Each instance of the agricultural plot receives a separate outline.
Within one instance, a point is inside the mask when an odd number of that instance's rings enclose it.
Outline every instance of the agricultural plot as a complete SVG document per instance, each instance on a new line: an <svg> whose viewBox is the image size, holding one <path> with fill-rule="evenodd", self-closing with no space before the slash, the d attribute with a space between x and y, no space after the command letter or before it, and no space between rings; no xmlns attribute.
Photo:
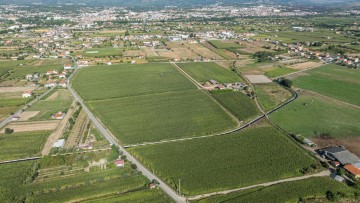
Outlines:
<svg viewBox="0 0 360 203"><path fill-rule="evenodd" d="M174 52L170 50L164 49L156 49L156 51L157 55L165 58L174 59L180 59L180 57Z"/></svg>
<svg viewBox="0 0 360 203"><path fill-rule="evenodd" d="M254 60L252 59L244 59L246 60L242 63L244 64L235 64L238 71L244 74L251 75L255 75L264 74L265 72L270 70L274 68L275 64L272 62L254 62Z"/></svg>
<svg viewBox="0 0 360 203"><path fill-rule="evenodd" d="M17 132L10 134L0 134L0 160L2 161L6 160L10 160L22 158L31 157L39 154L44 143L50 132L42 131L35 132L27 132L17 133Z"/></svg>
<svg viewBox="0 0 360 203"><path fill-rule="evenodd" d="M112 66L104 66L90 67L79 71L72 80L73 86L84 100L94 100L114 98L140 95L175 91L191 89L195 89L196 87L193 83L186 78L172 66L169 64L163 64L155 63L153 64L137 64L135 65L131 64ZM97 77L97 81L93 79Z"/></svg>
<svg viewBox="0 0 360 203"><path fill-rule="evenodd" d="M89 106L100 119L123 144L130 144L155 141L205 135L217 133L234 128L238 123L229 115L214 101L205 93L201 90L188 90L186 91L178 91L166 93L139 96L127 97L123 98L88 102Z"/></svg>
<svg viewBox="0 0 360 203"><path fill-rule="evenodd" d="M184 46L182 42L168 42L167 45L173 52L183 60L192 60L201 59L201 56L197 54L194 50L192 50L189 48Z"/></svg>
<svg viewBox="0 0 360 203"><path fill-rule="evenodd" d="M5 126L14 130L14 132L22 132L41 131L51 131L57 128L57 127L60 122L59 120L51 120L47 121L43 121L27 122L13 122ZM0 132L0 133L4 133L4 129L3 128Z"/></svg>
<svg viewBox="0 0 360 203"><path fill-rule="evenodd" d="M28 102L32 99L26 98L10 98L8 99L0 99L0 119L8 117L12 113L16 112L18 110Z"/></svg>
<svg viewBox="0 0 360 203"><path fill-rule="evenodd" d="M276 66L266 71L265 74L266 75L271 78L280 77L297 71L298 70L286 67L277 66L276 68Z"/></svg>
<svg viewBox="0 0 360 203"><path fill-rule="evenodd" d="M58 89L52 94L57 94L57 95L56 99L48 99L46 98L37 102L28 109L27 111L41 111L36 116L31 119L32 120L47 120L51 119L51 115L55 113L60 111L64 113L68 110L73 100L73 99L67 89ZM50 95L49 98L51 97Z"/></svg>
<svg viewBox="0 0 360 203"><path fill-rule="evenodd" d="M85 49L82 54L83 56L90 57L100 58L103 57L117 56L121 56L123 53L124 49L120 48L116 48L109 47L105 48L97 48Z"/></svg>
<svg viewBox="0 0 360 203"><path fill-rule="evenodd" d="M261 84L272 83L272 81L267 77L263 75L244 75L251 83L256 84Z"/></svg>
<svg viewBox="0 0 360 203"><path fill-rule="evenodd" d="M319 62L309 61L307 62L299 63L292 65L289 66L290 68L298 70L303 70L316 67L320 66L323 63Z"/></svg>
<svg viewBox="0 0 360 203"><path fill-rule="evenodd" d="M305 72L308 74L298 77L294 80L294 85L298 87L316 92L348 103L360 106L360 71L355 69L348 69L348 68L332 64L331 64Z"/></svg>
<svg viewBox="0 0 360 203"><path fill-rule="evenodd" d="M223 59L222 57L215 53L210 50L202 45L197 43L183 43L185 47L186 47L197 54L205 58L206 59L212 59L219 60Z"/></svg>
<svg viewBox="0 0 360 203"><path fill-rule="evenodd" d="M216 48L221 49L242 48L244 47L240 44L235 42L236 41L230 40L212 40L208 42Z"/></svg>
<svg viewBox="0 0 360 203"><path fill-rule="evenodd" d="M290 132L308 137L317 136L328 133L331 137L335 137L339 138L344 137L360 136L360 126L358 125L360 112L360 109L349 106L342 103L330 100L326 96L325 98L320 95L304 91L302 91L300 97L296 100L283 108L277 111L270 116L273 121L283 128Z"/></svg>
<svg viewBox="0 0 360 203"><path fill-rule="evenodd" d="M265 42L261 41L257 41L249 42L243 41L241 42L242 48L237 49L238 51L243 53L246 54L255 54L257 52L273 52L273 50L269 49L262 48L265 46L269 47L273 46L272 44Z"/></svg>
<svg viewBox="0 0 360 203"><path fill-rule="evenodd" d="M205 43L202 43L202 45L215 53L222 57L226 59L232 60L237 59L237 55L234 53L226 49L219 49L214 47L214 46L207 42L203 42Z"/></svg>
<svg viewBox="0 0 360 203"><path fill-rule="evenodd" d="M239 120L244 121L249 120L249 119L254 117L259 114L259 111L254 101L250 98L244 94L240 92L218 92L220 93L215 93L211 95L223 106L238 118Z"/></svg>
<svg viewBox="0 0 360 203"><path fill-rule="evenodd" d="M204 83L211 80L215 80L221 83L243 82L242 81L242 80L236 73L229 70L225 69L214 63L210 62L201 62L195 63L197 62L194 62L190 63L178 63L177 65L180 67L192 77L196 80L202 83Z"/></svg>
<svg viewBox="0 0 360 203"><path fill-rule="evenodd" d="M129 148L131 152L137 157L149 168L176 190L180 178L181 180L181 192L185 195L193 195L235 188L287 178L301 175L301 170L316 162L313 158L311 158L299 147L286 137L276 130L268 125L254 126L243 131L224 136L218 136L201 139L189 140L180 142Z"/></svg>
<svg viewBox="0 0 360 203"><path fill-rule="evenodd" d="M257 97L260 103L265 111L269 111L273 109L290 99L292 95L289 91L278 85L274 83L270 83L266 84L259 84L255 85L255 89Z"/></svg>
<svg viewBox="0 0 360 203"><path fill-rule="evenodd" d="M20 66L16 67L10 71L10 75L6 78L8 79L23 78L28 74L41 73L46 73L46 72L51 70L55 70L59 72L63 69L63 65L58 64L56 65L52 65L36 66L28 65Z"/></svg>
<svg viewBox="0 0 360 203"><path fill-rule="evenodd" d="M318 200L328 202L325 200L326 192L331 191L335 193L340 192L346 194L346 196L353 196L355 192L354 188L349 187L342 183L337 182L328 177L317 177L313 178L291 182L283 183L271 186L265 188L261 187L232 193L227 195L220 195L201 200L195 202L204 203L227 202L231 203L234 202L251 202L266 203L289 202L298 202L300 198L309 200L312 202Z"/></svg>

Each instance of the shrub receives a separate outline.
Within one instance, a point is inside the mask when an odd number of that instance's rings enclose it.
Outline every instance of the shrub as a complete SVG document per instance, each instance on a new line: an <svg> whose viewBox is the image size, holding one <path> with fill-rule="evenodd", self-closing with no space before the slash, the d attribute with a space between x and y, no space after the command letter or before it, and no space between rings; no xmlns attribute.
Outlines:
<svg viewBox="0 0 360 203"><path fill-rule="evenodd" d="M5 134L11 134L15 131L13 129L9 128L5 128Z"/></svg>

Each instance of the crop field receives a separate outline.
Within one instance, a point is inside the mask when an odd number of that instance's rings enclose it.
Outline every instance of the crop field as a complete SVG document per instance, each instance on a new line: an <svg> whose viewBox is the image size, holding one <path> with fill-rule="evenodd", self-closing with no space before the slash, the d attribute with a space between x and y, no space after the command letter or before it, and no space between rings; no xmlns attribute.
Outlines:
<svg viewBox="0 0 360 203"><path fill-rule="evenodd" d="M14 132L21 132L40 131L51 131L57 128L57 127L60 122L59 120L51 120L47 121L43 121L27 122L12 122L6 126L6 127L10 128L14 130ZM4 133L4 129L0 131L0 133Z"/></svg>
<svg viewBox="0 0 360 203"><path fill-rule="evenodd" d="M11 98L9 99L0 99L0 120L3 118L8 117L10 114L15 112L23 106L26 105L24 104L30 101L30 99L28 98Z"/></svg>
<svg viewBox="0 0 360 203"><path fill-rule="evenodd" d="M0 160L2 161L7 160L11 160L20 158L24 158L34 156L41 152L41 149L46 139L50 132L42 131L36 132L31 132L7 134L0 134Z"/></svg>
<svg viewBox="0 0 360 203"><path fill-rule="evenodd" d="M153 64L139 64L133 65L133 64L91 67L81 70L77 73L72 81L74 87L84 100L94 100L105 99L129 96L133 96L147 94L159 93L175 91L191 89L195 89L196 87L193 83L186 78L172 66L169 64L159 64L155 63ZM97 81L93 79L97 77Z"/></svg>
<svg viewBox="0 0 360 203"><path fill-rule="evenodd" d="M193 50L181 44L184 44L181 42L167 42L167 46L178 56L183 60L193 59L193 60L202 58L201 57L201 56Z"/></svg>
<svg viewBox="0 0 360 203"><path fill-rule="evenodd" d="M299 63L292 65L289 66L290 68L298 70L302 70L315 67L319 66L323 63L319 62L308 61L308 62Z"/></svg>
<svg viewBox="0 0 360 203"><path fill-rule="evenodd" d="M66 112L69 108L73 100L73 99L67 89L58 89L57 92L59 92L56 100L46 100L48 99L38 101L27 110L30 111L41 111L36 116L31 119L32 120L47 120L51 119L51 115L55 113L60 111L62 112Z"/></svg>
<svg viewBox="0 0 360 203"><path fill-rule="evenodd" d="M266 75L271 78L283 76L297 71L298 70L286 67L274 67L270 69L265 72L265 76Z"/></svg>
<svg viewBox="0 0 360 203"><path fill-rule="evenodd" d="M275 64L272 62L254 62L254 60L248 59L246 59L245 63L240 65L237 65L236 67L238 71L244 74L253 75L260 74L264 74L265 72L270 70L274 68Z"/></svg>
<svg viewBox="0 0 360 203"><path fill-rule="evenodd" d="M286 101L291 98L292 94L287 90L280 86L274 83L269 83L265 84L259 84L255 85L255 89L257 97L260 103L264 109L265 111L269 111L275 108Z"/></svg>
<svg viewBox="0 0 360 203"><path fill-rule="evenodd" d="M298 87L316 92L339 100L352 104L360 106L360 96L359 92L360 86L360 71L356 69L351 69L333 64L329 64L322 67L310 70L306 72L306 75L297 77L294 81L294 85Z"/></svg>
<svg viewBox="0 0 360 203"><path fill-rule="evenodd" d="M188 90L186 91L177 91L173 92L120 98L116 99L94 101L88 102L89 106L101 120L120 141L124 144L130 144L179 138L205 135L217 133L234 128L238 123L230 116L214 101L205 93L201 90Z"/></svg>
<svg viewBox="0 0 360 203"><path fill-rule="evenodd" d="M245 54L256 54L254 53L264 51L269 52L273 52L273 50L269 49L262 48L265 46L272 46L271 44L267 42L259 41L250 42L242 41L241 44L242 44L242 48L237 49Z"/></svg>
<svg viewBox="0 0 360 203"><path fill-rule="evenodd" d="M168 203L173 201L163 193L160 189L154 189L150 190L146 189L148 190L143 190L122 194L118 194L102 198L97 198L93 200L84 201L82 202L89 203L100 203L104 202L109 203L128 202L135 203L152 202L161 203Z"/></svg>
<svg viewBox="0 0 360 203"><path fill-rule="evenodd" d="M27 74L40 73L46 73L47 71L54 70L60 71L63 69L63 65L57 64L58 65L54 65L36 66L32 66L28 65L20 66L16 67L10 71L12 73L6 78L9 79L22 78L26 76Z"/></svg>
<svg viewBox="0 0 360 203"><path fill-rule="evenodd" d="M219 60L223 59L223 58L209 49L202 45L197 43L184 43L185 48L186 47L197 54L204 57L204 58L209 59L214 59Z"/></svg>
<svg viewBox="0 0 360 203"><path fill-rule="evenodd" d="M259 111L254 101L246 95L240 92L225 92L223 93L219 92L211 95L223 106L227 109L239 119L239 120L244 121L254 117L259 114Z"/></svg>
<svg viewBox="0 0 360 203"><path fill-rule="evenodd" d="M204 203L227 202L231 203L234 202L250 202L267 203L290 202L298 202L300 198L309 199L312 203L316 199L325 200L327 190L328 191L337 192L341 192L349 196L353 196L355 191L355 190L349 187L342 183L337 182L328 177L316 177L313 178L291 182L283 183L271 186L265 188L261 187L242 191L236 192L226 195L220 195L201 200L195 202Z"/></svg>
<svg viewBox="0 0 360 203"><path fill-rule="evenodd" d="M85 49L82 54L83 56L90 57L97 57L95 58L101 57L118 56L122 55L124 49L120 48L115 48L110 47L106 48L97 48Z"/></svg>
<svg viewBox="0 0 360 203"><path fill-rule="evenodd" d="M290 132L297 134L301 134L308 137L319 136L323 133L328 133L333 137L351 137L360 135L359 117L360 113L360 109L349 106L342 103L330 100L327 98L321 97L321 95L311 93L311 92L302 91L300 97L296 100L283 108L277 111L270 116L273 121L283 128Z"/></svg>
<svg viewBox="0 0 360 203"><path fill-rule="evenodd" d="M216 48L221 49L238 48L243 48L243 46L242 45L237 43L232 40L212 40L208 42Z"/></svg>
<svg viewBox="0 0 360 203"><path fill-rule="evenodd" d="M198 63L194 62L192 63L178 63L177 65L190 75L196 80L202 83L204 83L210 80L215 80L221 83L242 82L242 80L236 73L221 67L218 65L214 63L210 62L202 63L204 62L200 62Z"/></svg>
<svg viewBox="0 0 360 203"><path fill-rule="evenodd" d="M267 124L250 128L228 135L171 143L129 148L132 154L139 158L147 167L164 180L173 188L177 188L178 180L181 179L181 192L185 195L193 195L242 187L301 175L301 170L316 162L313 158L305 154L305 152L288 138Z"/></svg>

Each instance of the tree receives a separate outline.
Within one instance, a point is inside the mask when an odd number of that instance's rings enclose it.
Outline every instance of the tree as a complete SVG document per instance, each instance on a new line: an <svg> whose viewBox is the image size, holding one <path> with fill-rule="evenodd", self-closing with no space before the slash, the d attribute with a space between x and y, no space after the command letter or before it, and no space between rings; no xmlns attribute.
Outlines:
<svg viewBox="0 0 360 203"><path fill-rule="evenodd" d="M284 78L280 78L279 83L281 85L286 87L291 88L292 84L292 81L288 79Z"/></svg>
<svg viewBox="0 0 360 203"><path fill-rule="evenodd" d="M136 168L137 170L137 165L135 164L131 164L131 168L135 170Z"/></svg>
<svg viewBox="0 0 360 203"><path fill-rule="evenodd" d="M11 134L15 131L13 129L9 128L5 128L5 134Z"/></svg>

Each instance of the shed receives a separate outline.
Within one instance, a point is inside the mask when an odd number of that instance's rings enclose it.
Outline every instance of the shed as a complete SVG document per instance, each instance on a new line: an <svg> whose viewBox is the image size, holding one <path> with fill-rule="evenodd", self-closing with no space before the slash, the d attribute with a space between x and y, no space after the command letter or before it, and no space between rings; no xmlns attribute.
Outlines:
<svg viewBox="0 0 360 203"><path fill-rule="evenodd" d="M53 148L63 148L65 144L65 139L59 139L58 141L53 144Z"/></svg>

